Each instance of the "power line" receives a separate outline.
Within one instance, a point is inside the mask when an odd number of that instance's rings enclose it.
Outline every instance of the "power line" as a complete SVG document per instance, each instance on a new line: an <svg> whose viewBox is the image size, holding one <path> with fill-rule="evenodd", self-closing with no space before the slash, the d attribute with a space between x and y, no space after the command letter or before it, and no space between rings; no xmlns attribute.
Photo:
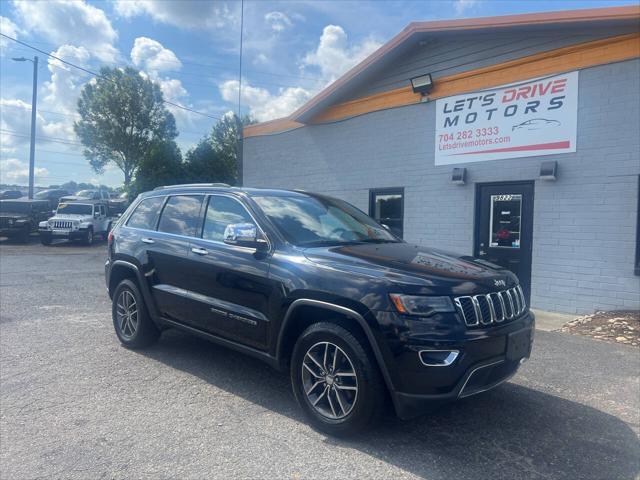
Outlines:
<svg viewBox="0 0 640 480"><path fill-rule="evenodd" d="M192 65L205 68L211 68L222 67L231 68L232 59L228 62L213 62L207 63L178 59L176 60L163 60L164 64L185 65ZM310 76L279 73L274 73L263 70L255 69L249 69L245 68L244 71L263 75L288 78L315 81L319 78ZM89 49L84 46L81 47L94 56L99 58L101 56L94 53L96 52L104 52L113 53L113 51L108 49ZM30 43L50 46L57 49L60 45L48 42L36 41L32 40ZM165 70L171 72L179 72L184 75L190 75L208 77L210 75L191 73L187 74L177 69ZM111 65L120 65L119 63L100 60L101 63ZM295 85L281 85L284 86L297 86ZM46 68L45 63L42 68Z"/></svg>
<svg viewBox="0 0 640 480"><path fill-rule="evenodd" d="M71 141L57 137L51 137L43 136L39 135L37 138L45 141L63 144L84 147L84 145L80 143ZM10 130L4 129L0 129L0 132L15 137L30 138L30 135Z"/></svg>
<svg viewBox="0 0 640 480"><path fill-rule="evenodd" d="M0 32L1 36L6 38L56 60L89 74L109 81L114 81L109 78L85 68L62 59L45 51L9 36ZM221 120L221 118L204 113L167 100L163 100L164 103L189 112L207 117L216 120Z"/></svg>

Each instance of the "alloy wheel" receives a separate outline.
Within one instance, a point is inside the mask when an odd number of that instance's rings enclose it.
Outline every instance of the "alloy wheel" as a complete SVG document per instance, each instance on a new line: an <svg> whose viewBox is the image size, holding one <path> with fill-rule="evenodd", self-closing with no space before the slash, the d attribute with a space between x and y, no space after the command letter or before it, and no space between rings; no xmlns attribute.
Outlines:
<svg viewBox="0 0 640 480"><path fill-rule="evenodd" d="M345 418L353 409L356 403L358 395L358 386L357 377L352 362L344 351L335 344L328 342L319 342L309 348L304 357L302 364L302 385L307 399L312 407L321 415L332 420L339 420Z"/></svg>
<svg viewBox="0 0 640 480"><path fill-rule="evenodd" d="M130 339L134 337L138 327L138 312L136 300L132 292L128 290L123 290L119 295L116 306L118 325L122 336L126 339Z"/></svg>

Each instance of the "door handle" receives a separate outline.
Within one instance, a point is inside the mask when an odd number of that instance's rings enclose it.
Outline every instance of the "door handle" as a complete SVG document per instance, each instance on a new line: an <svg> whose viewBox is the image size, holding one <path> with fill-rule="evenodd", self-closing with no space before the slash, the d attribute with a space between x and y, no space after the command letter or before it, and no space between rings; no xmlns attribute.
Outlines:
<svg viewBox="0 0 640 480"><path fill-rule="evenodd" d="M190 250L194 253L200 255L207 255L208 253L207 249L194 247Z"/></svg>
<svg viewBox="0 0 640 480"><path fill-rule="evenodd" d="M144 243L149 244L153 244L156 242L151 238L143 238L140 240Z"/></svg>

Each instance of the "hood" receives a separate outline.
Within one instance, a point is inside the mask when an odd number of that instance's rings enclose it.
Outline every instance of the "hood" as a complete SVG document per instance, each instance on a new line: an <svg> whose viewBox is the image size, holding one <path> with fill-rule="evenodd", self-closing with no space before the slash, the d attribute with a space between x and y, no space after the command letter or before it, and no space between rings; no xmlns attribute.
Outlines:
<svg viewBox="0 0 640 480"><path fill-rule="evenodd" d="M433 295L441 294L456 295L467 295L499 290L517 285L517 278L509 271L497 265L470 257L402 242L381 244L360 244L320 248L306 248L303 253L311 262L348 273L355 273L387 279L397 285L405 293Z"/></svg>
<svg viewBox="0 0 640 480"><path fill-rule="evenodd" d="M89 221L93 219L93 215L71 214L56 214L55 216L49 219L50 220L65 220L78 221L82 222L85 221Z"/></svg>

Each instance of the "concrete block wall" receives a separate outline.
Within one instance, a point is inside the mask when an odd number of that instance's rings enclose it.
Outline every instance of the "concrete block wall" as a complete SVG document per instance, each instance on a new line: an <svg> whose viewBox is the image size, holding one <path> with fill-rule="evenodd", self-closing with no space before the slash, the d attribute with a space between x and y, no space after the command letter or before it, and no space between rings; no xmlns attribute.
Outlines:
<svg viewBox="0 0 640 480"><path fill-rule="evenodd" d="M466 254L473 253L475 184L487 182L535 180L532 274L532 305L540 309L571 313L587 313L600 309L640 308L640 277L634 275L638 185L640 170L640 59L581 70L579 80L577 153L464 164L468 172L468 183L462 187L450 183L451 166L436 167L433 162L435 105L427 103L372 113L330 124L309 126L288 132L246 139L244 149L244 178L246 186L308 189L340 197L368 211L369 188L405 187L404 233L407 241ZM537 181L541 161L558 160L559 176L556 182Z"/></svg>

